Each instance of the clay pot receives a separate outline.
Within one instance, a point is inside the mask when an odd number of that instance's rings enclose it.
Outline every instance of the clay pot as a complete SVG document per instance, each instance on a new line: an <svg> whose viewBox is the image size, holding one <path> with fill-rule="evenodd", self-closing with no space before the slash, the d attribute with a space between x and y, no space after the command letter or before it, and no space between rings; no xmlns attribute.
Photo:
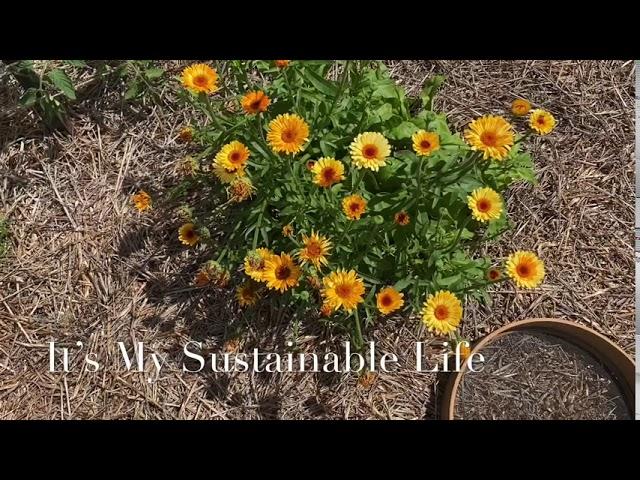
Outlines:
<svg viewBox="0 0 640 480"><path fill-rule="evenodd" d="M500 328L478 341L471 349L471 353L480 352L484 347L504 334L522 330L542 332L556 336L583 349L591 354L603 364L615 378L622 392L627 407L632 417L635 407L635 364L632 358L619 347L604 336L594 330L573 322L560 319L542 318L538 319L528 319L511 323ZM459 372L452 373L446 385L440 409L440 418L453 420L455 413L457 390L462 379L468 368L465 361Z"/></svg>

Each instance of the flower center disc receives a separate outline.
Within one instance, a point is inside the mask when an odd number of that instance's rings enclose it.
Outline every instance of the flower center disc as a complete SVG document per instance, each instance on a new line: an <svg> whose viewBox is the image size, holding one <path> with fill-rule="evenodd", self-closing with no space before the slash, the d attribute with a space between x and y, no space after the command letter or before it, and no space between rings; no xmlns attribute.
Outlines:
<svg viewBox="0 0 640 480"><path fill-rule="evenodd" d="M348 298L351 294L351 287L347 285L340 285L336 287L335 291L338 296L342 298Z"/></svg>
<svg viewBox="0 0 640 480"><path fill-rule="evenodd" d="M435 317L439 320L443 320L447 318L449 314L448 308L444 305L440 305L435 308L434 313Z"/></svg>
<svg viewBox="0 0 640 480"><path fill-rule="evenodd" d="M239 152L233 152L230 156L230 158L231 162L236 163L238 163L239 162L241 157Z"/></svg>
<svg viewBox="0 0 640 480"><path fill-rule="evenodd" d="M490 208L490 202L486 200L482 199L483 200L478 201L476 207L477 205L477 209L481 212L487 212Z"/></svg>
<svg viewBox="0 0 640 480"><path fill-rule="evenodd" d="M488 131L482 133L480 139L482 142L484 144L491 147L496 145L497 141L497 137L495 133L493 132Z"/></svg>
<svg viewBox="0 0 640 480"><path fill-rule="evenodd" d="M378 148L374 145L368 145L364 147L363 152L363 156L368 159L372 159L376 157L378 153Z"/></svg>
<svg viewBox="0 0 640 480"><path fill-rule="evenodd" d="M293 142L295 139L295 132L292 130L284 130L282 133L281 137L282 141L286 142L287 143Z"/></svg>
<svg viewBox="0 0 640 480"><path fill-rule="evenodd" d="M307 250L308 254L315 257L320 256L321 252L321 250L320 246L316 243L311 243L307 248Z"/></svg>
<svg viewBox="0 0 640 480"><path fill-rule="evenodd" d="M334 179L335 173L334 169L329 167L330 168L326 168L323 172L323 178L328 181L330 181Z"/></svg>
<svg viewBox="0 0 640 480"><path fill-rule="evenodd" d="M542 117L540 117L539 119L538 117L537 123L540 125L544 125L545 121L546 120Z"/></svg>
<svg viewBox="0 0 640 480"><path fill-rule="evenodd" d="M202 75L199 75L194 78L194 84L201 87L205 87L207 84L207 79L206 77Z"/></svg>
<svg viewBox="0 0 640 480"><path fill-rule="evenodd" d="M285 280L290 277L291 272L290 268L287 266L278 266L276 270L275 275L278 280Z"/></svg>
<svg viewBox="0 0 640 480"><path fill-rule="evenodd" d="M356 212L359 211L359 204L355 202L350 204L350 209L352 212Z"/></svg>
<svg viewBox="0 0 640 480"><path fill-rule="evenodd" d="M384 295L381 299L381 301L382 305L386 307L391 305L392 301L391 297L388 295Z"/></svg>
<svg viewBox="0 0 640 480"><path fill-rule="evenodd" d="M519 265L518 265L516 270L521 277L526 277L524 278L531 276L532 271L531 270L530 266L526 264L521 264Z"/></svg>
<svg viewBox="0 0 640 480"><path fill-rule="evenodd" d="M431 145L429 141L427 140L423 140L420 144L421 147L425 149L427 149L431 147Z"/></svg>

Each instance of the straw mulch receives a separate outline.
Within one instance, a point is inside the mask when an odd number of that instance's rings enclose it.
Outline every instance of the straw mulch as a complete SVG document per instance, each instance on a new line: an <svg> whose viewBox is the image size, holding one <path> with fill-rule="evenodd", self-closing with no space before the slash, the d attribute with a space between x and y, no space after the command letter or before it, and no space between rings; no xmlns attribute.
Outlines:
<svg viewBox="0 0 640 480"><path fill-rule="evenodd" d="M363 379L354 374L227 374L179 372L182 345L191 340L201 341L209 351L262 349L281 352L286 341L294 341L301 352L337 350L344 338L326 331L310 318L297 326L282 315L263 315L245 326L229 292L207 292L193 287L193 277L206 252L180 247L176 232L180 219L159 207L150 214L139 215L131 205L130 194L143 187L156 197L176 183L175 163L193 148L176 142L176 136L191 114L178 108L168 95L164 105L127 107L120 102L120 94L107 88L98 89L73 111L71 135L44 134L30 113L14 108L20 92L0 71L0 215L11 220L11 253L0 262L0 419L136 418L165 419L435 418L439 394L446 376L414 372L414 341L431 341L434 353L438 346L416 319L391 318L365 334L377 342L377 350L397 353L401 360L397 371ZM448 77L435 106L446 113L458 131L473 117L488 113L505 113L514 98L521 96L554 113L560 124L552 135L529 142L537 166L538 186L515 185L508 196L509 214L517 226L486 251L500 260L515 249L533 249L546 261L548 275L542 287L531 292L519 292L507 284L494 291L491 308L467 304L462 333L474 340L508 322L528 317L565 317L595 329L634 354L634 257L632 236L634 175L634 63L618 61L408 61L388 63L394 77L416 95L423 81L438 72ZM144 342L146 350L162 355L168 364L156 382L147 381L154 369L150 363L148 375L124 371L117 342ZM84 342L80 355L72 356L72 371L67 374L48 372L48 342L52 340L77 352L76 341ZM92 352L104 367L97 373L81 371L81 358ZM176 74L184 63L170 62L168 66ZM243 334L233 343L238 325Z"/></svg>

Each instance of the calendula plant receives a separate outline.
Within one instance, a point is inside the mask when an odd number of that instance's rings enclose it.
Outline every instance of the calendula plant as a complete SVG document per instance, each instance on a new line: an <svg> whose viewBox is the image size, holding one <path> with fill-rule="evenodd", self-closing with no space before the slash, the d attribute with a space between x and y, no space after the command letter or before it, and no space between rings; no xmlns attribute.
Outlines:
<svg viewBox="0 0 640 480"><path fill-rule="evenodd" d="M185 220L178 234L187 247L205 243L214 265L212 279L236 286L238 304L246 309L261 301L291 306L302 319L315 310L323 320L347 329L357 347L363 346L363 322L370 326L380 315L417 312L431 332L457 337L465 297L487 301L487 286L510 278L526 289L538 286L544 277L544 265L533 252L515 252L501 269L492 259L477 255L480 246L502 235L509 227L503 193L515 181L535 182L531 156L522 149L523 140L531 133L547 134L556 124L550 113L535 109L519 134L518 128L501 116L488 115L474 120L463 133L451 131L444 114L433 111L433 98L444 79L438 76L426 83L419 98L412 99L392 80L382 62L360 61L229 61L219 65L193 64L182 72L183 98L209 118L205 125L190 127L188 138L202 145L201 153L181 162L185 180L172 192L173 198L186 198L190 191L200 200L182 208ZM532 106L519 98L513 107L513 116L527 116ZM199 273L198 284L203 286L213 265L205 264Z"/></svg>

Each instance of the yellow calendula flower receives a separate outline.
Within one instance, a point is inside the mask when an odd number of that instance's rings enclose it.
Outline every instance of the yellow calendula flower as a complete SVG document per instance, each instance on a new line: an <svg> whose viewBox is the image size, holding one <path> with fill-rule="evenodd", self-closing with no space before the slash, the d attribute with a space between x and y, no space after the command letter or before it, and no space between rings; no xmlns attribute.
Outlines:
<svg viewBox="0 0 640 480"><path fill-rule="evenodd" d="M235 172L245 168L250 154L249 149L242 143L238 141L232 141L222 147L220 151L216 155L214 163L231 172Z"/></svg>
<svg viewBox="0 0 640 480"><path fill-rule="evenodd" d="M417 155L427 156L440 149L440 142L439 135L434 132L429 132L424 130L420 130L412 134L413 148Z"/></svg>
<svg viewBox="0 0 640 480"><path fill-rule="evenodd" d="M342 308L349 312L353 311L359 304L364 302L363 296L365 289L363 281L359 278L354 270L347 271L343 270L337 270L323 278L323 284L322 295L324 299L324 303L328 304L334 311Z"/></svg>
<svg viewBox="0 0 640 480"><path fill-rule="evenodd" d="M252 279L259 282L265 281L264 277L264 273L266 269L266 261L274 255L272 250L265 248L258 248L254 251L252 251L244 258L244 269L246 274Z"/></svg>
<svg viewBox="0 0 640 480"><path fill-rule="evenodd" d="M231 201L238 203L248 200L252 197L256 190L250 179L246 177L236 177L231 183L230 187L228 189L228 194Z"/></svg>
<svg viewBox="0 0 640 480"><path fill-rule="evenodd" d="M266 111L270 103L270 99L262 90L255 91L249 92L241 99L241 104L246 113L251 114L255 114Z"/></svg>
<svg viewBox="0 0 640 480"><path fill-rule="evenodd" d="M532 109L531 103L526 100L522 99L517 99L512 102L511 110L514 116L523 116L527 114Z"/></svg>
<svg viewBox="0 0 640 480"><path fill-rule="evenodd" d="M366 210L367 202L363 197L357 194L353 194L344 198L342 204L343 210L347 217L352 220L358 220L363 214Z"/></svg>
<svg viewBox="0 0 640 480"><path fill-rule="evenodd" d="M277 153L283 153L294 154L300 152L303 148L309 137L309 127L305 121L299 116L295 114L280 114L270 122L267 135L267 140L273 151Z"/></svg>
<svg viewBox="0 0 640 480"><path fill-rule="evenodd" d="M366 132L358 135L350 145L349 149L353 163L358 169L362 168L366 168L373 171L377 171L386 164L386 159L391 153L391 149L387 140L381 133L375 132Z"/></svg>
<svg viewBox="0 0 640 480"><path fill-rule="evenodd" d="M246 174L245 169L239 169L234 171L226 168L218 164L214 163L213 166L213 172L220 182L224 184L229 184L233 182L237 179L245 176Z"/></svg>
<svg viewBox="0 0 640 480"><path fill-rule="evenodd" d="M545 135L550 133L555 127L556 121L552 114L544 110L540 109L536 109L531 112L529 120L529 124L532 129L541 135Z"/></svg>
<svg viewBox="0 0 640 480"><path fill-rule="evenodd" d="M252 306L257 302L259 298L258 291L259 285L252 281L247 281L237 288L236 293L236 298L240 306Z"/></svg>
<svg viewBox="0 0 640 480"><path fill-rule="evenodd" d="M509 277L512 278L517 285L522 288L535 288L541 284L545 275L545 270L543 261L539 259L535 253L528 251L517 251L509 256L506 263L506 270Z"/></svg>
<svg viewBox="0 0 640 480"><path fill-rule="evenodd" d="M473 150L482 152L484 159L502 160L507 157L514 143L514 138L513 127L502 117L489 115L474 120L470 124L464 135L467 142Z"/></svg>
<svg viewBox="0 0 640 480"><path fill-rule="evenodd" d="M452 293L448 291L439 291L429 296L424 303L422 313L422 320L429 330L441 335L447 334L456 330L462 318L463 310L460 300Z"/></svg>
<svg viewBox="0 0 640 480"><path fill-rule="evenodd" d="M410 222L410 217L409 215L405 210L398 212L394 215L394 222L399 225L401 226L405 226L409 224Z"/></svg>
<svg viewBox="0 0 640 480"><path fill-rule="evenodd" d="M188 246L193 246L198 243L200 238L196 231L196 226L192 223L186 223L180 227L178 237L180 242Z"/></svg>
<svg viewBox="0 0 640 480"><path fill-rule="evenodd" d="M138 211L142 212L152 208L152 200L150 195L146 191L142 190L132 196L131 199L135 206Z"/></svg>
<svg viewBox="0 0 640 480"><path fill-rule="evenodd" d="M300 268L295 264L290 255L283 253L279 255L273 255L266 260L265 270L263 278L268 288L277 290L283 292L290 288L298 285L301 274Z"/></svg>
<svg viewBox="0 0 640 480"><path fill-rule="evenodd" d="M289 65L290 61L291 60L275 60L275 65L279 68L281 69L285 68Z"/></svg>
<svg viewBox="0 0 640 480"><path fill-rule="evenodd" d="M331 241L327 238L312 231L311 236L304 234L302 236L303 246L298 255L302 264L309 262L313 264L316 268L320 268L321 265L327 265L328 263L327 257L329 254L332 247Z"/></svg>
<svg viewBox="0 0 640 480"><path fill-rule="evenodd" d="M376 294L377 306L378 310L383 314L386 315L400 309L404 304L404 299L403 301L404 294L399 292L394 287L385 287Z"/></svg>
<svg viewBox="0 0 640 480"><path fill-rule="evenodd" d="M185 68L182 73L182 82L183 86L194 93L198 93L202 92L208 94L216 92L219 88L217 84L218 76L216 70L205 64L195 64Z"/></svg>
<svg viewBox="0 0 640 480"><path fill-rule="evenodd" d="M286 224L282 229L282 235L285 237L289 238L293 236L294 234L294 229L292 225L290 224Z"/></svg>
<svg viewBox="0 0 640 480"><path fill-rule="evenodd" d="M342 162L330 157L323 157L313 164L311 170L314 175L314 183L322 187L330 187L334 184L339 182L345 179L344 173L345 169Z"/></svg>
<svg viewBox="0 0 640 480"><path fill-rule="evenodd" d="M486 222L498 219L503 211L503 204L501 196L491 188L486 187L475 189L467 198L467 203L472 213L473 218L481 222Z"/></svg>

